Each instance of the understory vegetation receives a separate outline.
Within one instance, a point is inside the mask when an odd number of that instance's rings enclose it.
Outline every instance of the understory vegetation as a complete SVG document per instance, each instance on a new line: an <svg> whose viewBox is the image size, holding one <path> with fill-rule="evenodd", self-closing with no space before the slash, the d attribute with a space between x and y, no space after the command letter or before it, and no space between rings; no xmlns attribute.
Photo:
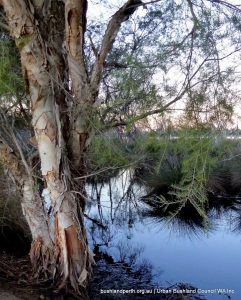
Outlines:
<svg viewBox="0 0 241 300"><path fill-rule="evenodd" d="M122 172L120 204L126 203L124 214L131 212L130 203L135 197L135 186L141 186L145 192L136 200L144 206L148 205L161 216L169 216L173 219L188 209L189 213L203 224L207 224L210 209L218 203L223 207L241 198L241 136L238 127L240 106L241 12L240 6L225 1L207 0L152 0L98 1L58 0L1 0L0 5L0 203L0 250L21 256L29 253L28 268L37 282L49 282L53 289L87 300L94 267L94 257L88 235L87 220L107 230L100 220L87 215L87 208L92 205L103 218L101 194L107 185L111 210L119 192L117 185L112 189L111 180ZM21 250L18 254L11 247L18 244ZM96 197L89 195L89 187L96 192ZM132 214L125 225L132 227ZM233 127L237 121L237 130L226 129ZM124 270L118 267L115 271L119 274ZM108 273L104 266L102 274ZM116 217L111 213L111 221Z"/></svg>
<svg viewBox="0 0 241 300"><path fill-rule="evenodd" d="M101 136L97 136L93 139L88 161L90 165L90 181L94 179L97 182L116 175L121 169L130 168L134 169L135 179L138 182L147 186L150 192L145 198L155 197L162 205L166 206L174 201L180 209L189 202L202 216L204 206L208 204L208 199L211 195L220 197L241 196L241 190L240 184L241 176L241 144L236 132L229 136L218 131L198 129L182 129L175 132L151 132L139 134L131 138L127 135L107 137L107 140ZM101 151L104 147L105 151Z"/></svg>

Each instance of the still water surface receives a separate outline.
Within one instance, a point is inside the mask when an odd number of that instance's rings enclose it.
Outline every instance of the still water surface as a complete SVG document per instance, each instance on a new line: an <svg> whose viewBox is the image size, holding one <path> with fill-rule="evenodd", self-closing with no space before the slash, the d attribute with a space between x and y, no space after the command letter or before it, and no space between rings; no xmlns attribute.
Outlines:
<svg viewBox="0 0 241 300"><path fill-rule="evenodd" d="M203 227L197 222L191 222L177 216L173 218L164 217L152 212L152 208L140 198L147 193L145 187L132 182L132 170L122 172L108 182L88 185L87 189L91 200L87 208L87 215L106 226L105 230L88 219L89 237L92 248L98 246L98 251L106 253L116 262L121 262L127 264L135 269L139 266L150 270L154 286L169 287L177 283L186 283L193 287L205 290L222 289L234 290L235 294L220 295L217 293L204 295L206 299L228 299L241 300L241 233L240 229L241 220L240 207L236 206L228 209L213 209L209 211L210 222Z"/></svg>

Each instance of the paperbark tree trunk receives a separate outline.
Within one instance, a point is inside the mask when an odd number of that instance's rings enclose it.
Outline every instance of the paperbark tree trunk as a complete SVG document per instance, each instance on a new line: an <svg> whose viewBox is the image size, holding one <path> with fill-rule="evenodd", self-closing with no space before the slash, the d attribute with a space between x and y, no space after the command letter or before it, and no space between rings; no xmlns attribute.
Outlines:
<svg viewBox="0 0 241 300"><path fill-rule="evenodd" d="M90 121L94 102L97 97L106 57L110 51L121 25L143 2L135 0L128 0L112 17L104 34L102 44L91 74L87 72L85 65L84 48L84 36L86 28L86 20L87 0L67 0L63 1L55 0L0 0L6 14L11 33L19 50L27 94L31 103L32 122L41 163L41 171L44 183L51 202L52 210L47 213L44 208L41 196L33 188L33 176L32 171L22 169L17 172L13 167L11 171L19 181L23 196L23 210L32 233L33 241L31 251L31 258L34 265L36 274L50 276L57 284L59 289L71 286L78 294L82 294L89 281L93 259L88 245L83 216L83 212L85 197L84 182L79 182L78 186L73 184L73 176L85 174L84 155L89 142L92 126Z"/></svg>
<svg viewBox="0 0 241 300"><path fill-rule="evenodd" d="M53 242L50 235L50 226L46 211L37 191L32 177L24 167L21 159L8 145L1 141L0 146L0 158L1 162L14 179L20 192L22 195L22 210L30 229L32 237L32 242L30 256L34 271L39 274L44 274L45 277L51 273L52 266L51 257L53 257Z"/></svg>
<svg viewBox="0 0 241 300"><path fill-rule="evenodd" d="M36 1L38 6L23 0L4 0L2 3L6 12L12 36L15 38L20 54L26 89L31 101L32 121L38 148L41 164L41 170L44 181L51 200L52 212L49 214L41 215L42 200L40 196L33 193L31 177L22 183L23 195L23 210L32 233L33 242L31 252L31 256L36 272L44 271L46 276L51 274L59 289L70 286L79 294L83 294L83 289L88 283L91 267L93 261L88 244L81 205L79 205L74 193L71 193L72 179L67 155L66 136L62 133L69 126L68 119L62 110L67 107L65 100L64 74L66 66L61 52L63 40L63 13L64 6L56 1L49 2L47 7L45 1ZM42 225L46 216L48 220L46 230L46 234L36 235L36 231L44 232L45 228L35 229L34 223ZM54 15L51 15L51 10L54 10Z"/></svg>

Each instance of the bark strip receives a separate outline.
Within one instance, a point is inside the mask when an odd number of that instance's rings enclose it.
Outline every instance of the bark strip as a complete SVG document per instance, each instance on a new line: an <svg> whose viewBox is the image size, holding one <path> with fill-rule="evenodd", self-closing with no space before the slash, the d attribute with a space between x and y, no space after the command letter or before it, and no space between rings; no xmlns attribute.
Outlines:
<svg viewBox="0 0 241 300"><path fill-rule="evenodd" d="M53 247L53 242L50 236L50 226L47 214L45 210L41 199L35 186L33 178L27 173L25 167L23 166L21 158L15 153L12 150L8 145L1 141L0 146L0 159L5 168L13 177L22 196L22 210L30 229L32 237L32 242L30 256L34 271L39 274L46 276L50 271L48 270L52 268L50 260L46 260L46 256L53 255L52 251Z"/></svg>
<svg viewBox="0 0 241 300"><path fill-rule="evenodd" d="M59 289L70 286L77 292L81 293L81 286L87 285L91 271L91 257L83 222L83 212L78 208L76 200L69 190L70 185L68 181L71 177L66 159L63 164L64 153L66 150L64 138L62 131L62 121L59 109L60 88L65 68L58 63L63 64L64 60L59 58L59 35L47 37L48 23L45 18L41 21L41 15L37 18L34 13L41 14L39 8L22 0L3 0L3 4L11 31L19 49L24 78L26 83L26 91L31 100L32 122L41 162L41 171L51 200L55 230L49 230L49 235L54 234L54 243L48 255L44 255L41 267L52 265L50 272L57 282ZM70 7L71 3L78 5L79 1L66 1L67 20L73 30L73 37L77 40L81 32L76 32L78 28L76 21L79 15L75 8ZM43 236L36 241L31 250L32 260L41 252L45 241ZM24 184L24 192L30 204L39 197L33 198L29 189L29 185ZM74 47L70 49L73 57L79 59L80 54ZM49 10L44 13L49 17ZM48 222L52 224L50 215ZM82 20L82 27L85 27Z"/></svg>

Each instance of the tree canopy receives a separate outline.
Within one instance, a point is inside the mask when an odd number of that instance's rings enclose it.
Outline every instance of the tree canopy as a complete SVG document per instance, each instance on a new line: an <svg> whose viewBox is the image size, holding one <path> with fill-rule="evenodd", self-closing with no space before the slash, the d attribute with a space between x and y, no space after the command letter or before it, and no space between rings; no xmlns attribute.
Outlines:
<svg viewBox="0 0 241 300"><path fill-rule="evenodd" d="M29 225L33 240L30 255L36 275L52 279L59 290L68 286L84 297L91 273L92 256L88 244L83 214L87 197L85 190L85 179L87 175L86 154L96 133L100 135L107 129L126 126L128 131L136 123L143 130L142 121L151 120L155 116L158 121L168 117L171 121L175 116L171 112L184 111L179 120L181 125L196 126L222 127L231 121L234 109L239 100L241 19L240 6L227 1L217 0L158 0L148 1L132 0L116 2L108 1L60 0L1 0L0 71L0 89L1 103L0 107L1 135L0 160L16 181L22 197L23 212ZM95 13L103 7L103 16ZM46 201L50 202L51 209L46 209Z"/></svg>

